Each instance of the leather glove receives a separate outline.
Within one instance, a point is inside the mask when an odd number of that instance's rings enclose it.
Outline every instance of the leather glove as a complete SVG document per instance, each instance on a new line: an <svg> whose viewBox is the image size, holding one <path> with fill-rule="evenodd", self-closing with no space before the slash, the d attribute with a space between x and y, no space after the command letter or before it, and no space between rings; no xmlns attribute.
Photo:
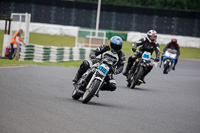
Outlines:
<svg viewBox="0 0 200 133"><path fill-rule="evenodd" d="M159 62L159 58L155 58L155 62Z"/></svg>
<svg viewBox="0 0 200 133"><path fill-rule="evenodd" d="M132 51L135 52L136 52L136 48L132 47Z"/></svg>
<svg viewBox="0 0 200 133"><path fill-rule="evenodd" d="M91 59L96 59L96 55L93 54L91 55L90 56Z"/></svg>

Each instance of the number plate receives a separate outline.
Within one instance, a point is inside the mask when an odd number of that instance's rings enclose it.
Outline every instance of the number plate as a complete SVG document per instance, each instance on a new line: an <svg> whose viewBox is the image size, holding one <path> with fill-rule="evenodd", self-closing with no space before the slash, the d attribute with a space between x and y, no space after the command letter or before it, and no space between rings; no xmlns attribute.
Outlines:
<svg viewBox="0 0 200 133"><path fill-rule="evenodd" d="M148 52L144 52L142 56L142 59L149 60L150 60L151 56L152 55Z"/></svg>
<svg viewBox="0 0 200 133"><path fill-rule="evenodd" d="M170 56L172 59L176 59L176 54L171 54Z"/></svg>
<svg viewBox="0 0 200 133"><path fill-rule="evenodd" d="M176 59L176 54L169 53L167 50L164 55L167 57L169 57L173 59Z"/></svg>
<svg viewBox="0 0 200 133"><path fill-rule="evenodd" d="M105 65L101 65L98 69L102 74L106 75L109 71L106 67L105 69L106 66Z"/></svg>

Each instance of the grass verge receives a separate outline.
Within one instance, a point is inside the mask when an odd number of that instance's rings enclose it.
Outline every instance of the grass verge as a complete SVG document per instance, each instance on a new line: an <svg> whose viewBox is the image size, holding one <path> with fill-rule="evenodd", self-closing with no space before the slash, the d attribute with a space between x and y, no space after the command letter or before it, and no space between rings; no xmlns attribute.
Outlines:
<svg viewBox="0 0 200 133"><path fill-rule="evenodd" d="M44 34L34 33L30 33L30 38L29 42L33 44L36 44L46 46L68 47L74 47L75 45L75 37L65 36L61 36ZM5 66L24 65L39 65L58 66L73 67L77 67L80 65L81 61L73 61L67 62L53 63L49 62L39 63L31 61L14 61L10 60L0 59L0 66ZM196 48L181 47L180 50L181 53L180 58L196 59L200 59L200 49ZM133 42L130 42L124 41L123 47L122 50L126 55L131 55L135 54L131 51L132 43ZM0 30L0 54L2 51L3 41L3 37L4 31L2 30ZM160 45L160 48L161 52L162 52L165 45ZM109 44L109 40L107 40L106 44ZM152 55L155 56L155 53Z"/></svg>
<svg viewBox="0 0 200 133"><path fill-rule="evenodd" d="M77 68L81 65L79 64L83 61L75 61L61 62L55 63L57 62L53 63L55 62L42 62L26 61L20 61L14 60L16 61L5 59L0 59L0 67L15 66L21 66L32 65L36 65L51 66L56 66L69 67L73 67Z"/></svg>

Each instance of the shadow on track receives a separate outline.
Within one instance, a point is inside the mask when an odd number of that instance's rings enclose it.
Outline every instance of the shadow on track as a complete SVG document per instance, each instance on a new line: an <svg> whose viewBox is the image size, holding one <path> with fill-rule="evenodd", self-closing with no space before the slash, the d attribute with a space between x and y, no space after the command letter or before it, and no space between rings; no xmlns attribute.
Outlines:
<svg viewBox="0 0 200 133"><path fill-rule="evenodd" d="M109 108L122 109L122 108L125 109L131 109L127 106L115 103L114 104L112 103L108 103L104 102L106 103L102 103L100 102L102 101L98 102L91 101L86 104L84 104L80 101L82 100L75 100L71 98L67 97L69 98L63 98L65 99L61 98L67 102L73 103L71 102L86 106L93 106L104 107Z"/></svg>
<svg viewBox="0 0 200 133"><path fill-rule="evenodd" d="M133 89L129 88L131 87L123 86L118 86L119 88L123 88L133 90L146 91L153 91L153 90L146 88L144 88L137 86Z"/></svg>

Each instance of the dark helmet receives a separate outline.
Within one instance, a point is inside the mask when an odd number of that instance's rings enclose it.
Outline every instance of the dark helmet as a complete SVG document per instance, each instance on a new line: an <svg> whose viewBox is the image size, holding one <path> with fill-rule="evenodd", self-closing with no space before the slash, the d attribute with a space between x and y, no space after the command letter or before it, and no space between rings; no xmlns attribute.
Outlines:
<svg viewBox="0 0 200 133"><path fill-rule="evenodd" d="M113 36L110 40L110 44L109 45L110 49L116 52L120 51L122 47L123 43L122 39L118 36Z"/></svg>
<svg viewBox="0 0 200 133"><path fill-rule="evenodd" d="M154 42L156 41L157 37L157 32L154 30L149 30L147 33L147 37L149 41L153 43ZM153 37L153 38L152 39L152 37Z"/></svg>
<svg viewBox="0 0 200 133"><path fill-rule="evenodd" d="M177 43L177 39L176 38L172 38L171 42L175 44Z"/></svg>

